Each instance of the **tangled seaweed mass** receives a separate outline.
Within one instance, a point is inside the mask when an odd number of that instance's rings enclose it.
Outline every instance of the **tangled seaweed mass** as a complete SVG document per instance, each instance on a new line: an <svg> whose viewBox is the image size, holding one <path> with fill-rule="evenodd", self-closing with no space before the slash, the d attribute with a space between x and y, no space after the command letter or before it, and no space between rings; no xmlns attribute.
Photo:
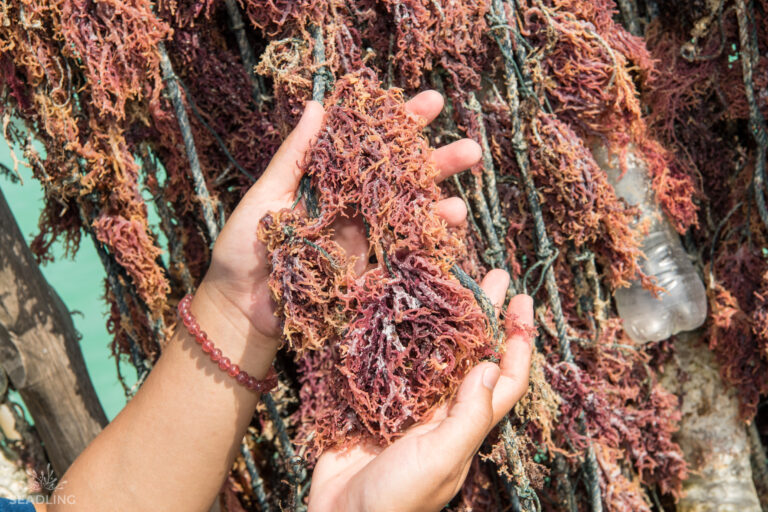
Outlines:
<svg viewBox="0 0 768 512"><path fill-rule="evenodd" d="M327 102L327 114L320 136L309 151L304 167L317 200L318 218L285 210L261 221L260 236L267 244L273 271L270 286L284 320L284 332L291 349L302 359L300 425L315 432L313 442L319 452L329 446L352 443L363 433L379 442L389 442L454 392L465 373L481 359L494 354L494 343L487 320L472 294L449 271L463 249L459 241L436 215L435 202L440 197L435 166L430 161L430 149L418 121L406 112L402 90L382 90L370 69L340 78ZM336 220L348 217L365 225L371 259L379 264L357 276L353 261L332 238ZM334 382L334 394L321 402L313 401L319 383Z"/></svg>
<svg viewBox="0 0 768 512"><path fill-rule="evenodd" d="M168 2L141 0L0 0L0 118L15 158L29 163L47 198L32 248L40 261L50 260L53 244L62 241L71 255L90 237L109 275L105 286L118 373L132 365L143 379L161 352L173 321L173 306L203 278L217 233L247 188L258 177L310 98L324 99L327 114L321 134L306 156L300 202L292 209L271 213L253 227L267 244L273 268L270 287L283 322L286 344L278 359L281 382L254 420L220 498L227 511L274 510L305 500L313 462L322 449L367 440L386 445L451 397L465 373L479 360L496 356L497 334L471 287L492 267L506 268L512 276L511 291L534 295L538 332L529 393L482 447L451 510L577 510L672 510L689 470L675 436L681 418L677 398L658 383L664 365L675 364L675 339L639 346L624 335L610 294L637 278L654 287L641 270L640 240L631 226L638 212L617 197L590 150L600 145L623 161L630 149L647 165L656 199L682 236L707 285L710 313L702 335L718 362L723 381L737 392L742 419L765 433L768 359L768 209L765 204L768 96L768 1L531 0L333 0L183 0ZM484 149L481 164L437 185L430 150L462 137L474 138ZM405 112L404 99L429 87L445 95L446 109L429 127L422 126ZM464 198L470 212L466 227L448 229L435 214L434 202L450 194ZM365 236L367 251L350 254L335 236L339 223L354 223Z"/></svg>

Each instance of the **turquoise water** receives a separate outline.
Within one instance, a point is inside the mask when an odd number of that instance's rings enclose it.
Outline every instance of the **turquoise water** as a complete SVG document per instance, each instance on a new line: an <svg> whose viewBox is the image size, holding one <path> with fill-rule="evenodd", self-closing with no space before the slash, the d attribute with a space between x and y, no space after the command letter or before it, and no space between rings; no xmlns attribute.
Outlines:
<svg viewBox="0 0 768 512"><path fill-rule="evenodd" d="M72 259L64 257L61 245L53 246L55 261L41 266L43 273L48 281L58 293L73 315L74 325L82 337L80 343L88 371L104 410L110 420L124 407L126 400L123 389L117 378L116 363L109 350L110 335L105 331L108 307L103 299L105 272L93 245L87 237L83 237L80 249ZM15 184L0 176L0 187L28 244L37 232L37 223L43 204L43 192L39 182L33 179L28 168L20 166L19 171L24 184ZM0 162L12 169L13 164L7 144L0 135ZM125 364L123 370L126 377L133 380L135 372Z"/></svg>

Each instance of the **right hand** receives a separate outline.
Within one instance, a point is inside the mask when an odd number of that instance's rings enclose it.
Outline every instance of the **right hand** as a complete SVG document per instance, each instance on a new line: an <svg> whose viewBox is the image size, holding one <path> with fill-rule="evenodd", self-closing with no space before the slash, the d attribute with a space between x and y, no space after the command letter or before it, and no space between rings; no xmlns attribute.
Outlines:
<svg viewBox="0 0 768 512"><path fill-rule="evenodd" d="M466 477L473 457L490 431L527 391L533 343L529 336L515 331L507 337L505 353L499 365L489 362L480 363L467 374L452 404L441 407L428 422L413 426L404 436L385 449L369 442L344 450L332 449L322 454L313 473L308 512L438 512L458 493ZM483 281L482 287L497 307L503 302L510 277L502 270L492 270ZM507 332L512 318L528 326L533 326L532 299L526 295L516 295L510 302L507 315Z"/></svg>

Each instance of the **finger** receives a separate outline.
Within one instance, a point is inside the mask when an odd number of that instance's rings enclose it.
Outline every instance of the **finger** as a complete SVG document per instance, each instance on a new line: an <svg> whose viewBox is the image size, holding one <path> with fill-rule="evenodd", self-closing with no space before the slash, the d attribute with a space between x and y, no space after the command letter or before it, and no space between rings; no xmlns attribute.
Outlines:
<svg viewBox="0 0 768 512"><path fill-rule="evenodd" d="M493 395L493 406L494 424L507 414L527 391L533 347L533 341L529 332L533 325L533 302L531 296L520 294L511 299L507 310L506 327L507 336L506 349L500 364L501 373Z"/></svg>
<svg viewBox="0 0 768 512"><path fill-rule="evenodd" d="M444 219L449 226L460 226L466 221L467 215L467 209L466 205L462 199L457 197L450 197L437 202L437 214Z"/></svg>
<svg viewBox="0 0 768 512"><path fill-rule="evenodd" d="M478 365L469 372L461 385L445 419L435 428L420 435L407 435L388 447L356 475L350 479L345 492L351 510L439 511L456 494L467 473L471 459L490 429L492 416L492 392L500 373L498 366L492 363L486 362ZM450 450L441 449L450 445Z"/></svg>
<svg viewBox="0 0 768 512"><path fill-rule="evenodd" d="M432 162L437 168L439 173L436 179L439 182L457 173L467 169L478 163L482 157L482 151L480 145L473 140L464 138L441 147L435 150L432 154Z"/></svg>
<svg viewBox="0 0 768 512"><path fill-rule="evenodd" d="M315 101L308 101L302 116L294 129L285 140L276 153L265 171L261 181L269 185L270 190L275 196L294 193L297 189L302 175L300 166L307 150L319 132L323 122L324 110L322 105Z"/></svg>
<svg viewBox="0 0 768 512"><path fill-rule="evenodd" d="M444 101L443 97L439 92L432 90L427 90L418 94L405 103L405 107L407 112L419 118L425 125L431 123L440 113L444 105Z"/></svg>
<svg viewBox="0 0 768 512"><path fill-rule="evenodd" d="M497 315L499 314L505 298L510 278L508 273L501 269L493 269L486 274L480 285L483 290L492 302Z"/></svg>
<svg viewBox="0 0 768 512"><path fill-rule="evenodd" d="M364 443L343 449L330 449L323 453L319 458L312 474L312 480L316 485L310 489L309 506L309 512L320 511L337 510L341 508L338 503L341 497L334 489L344 493L346 483L354 475L358 473L367 465L383 450L380 446Z"/></svg>
<svg viewBox="0 0 768 512"><path fill-rule="evenodd" d="M424 436L428 443L434 446L452 446L452 456L456 459L453 463L462 463L473 456L492 427L493 412L492 403L493 391L500 376L500 369L496 364L489 362L484 362L479 364L468 373L461 385L445 420L436 428Z"/></svg>

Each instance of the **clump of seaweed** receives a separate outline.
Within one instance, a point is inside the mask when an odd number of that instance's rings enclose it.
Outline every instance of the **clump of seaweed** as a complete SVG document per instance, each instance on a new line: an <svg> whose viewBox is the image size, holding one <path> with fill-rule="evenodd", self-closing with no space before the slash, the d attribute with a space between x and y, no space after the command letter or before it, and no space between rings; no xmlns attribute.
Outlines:
<svg viewBox="0 0 768 512"><path fill-rule="evenodd" d="M340 78L326 101L327 111L325 122L303 165L316 200L314 216L284 210L261 221L259 236L266 242L273 271L269 284L284 320L284 334L302 364L303 396L317 396L299 407L303 428L315 433L312 442L316 453L329 446L353 444L362 436L386 443L401 435L407 426L423 419L453 393L469 368L495 351L487 320L472 294L449 271L463 248L434 210L440 194L427 140L421 134L422 125L406 111L402 92L396 89L384 90L369 70ZM362 255L369 264L360 276L352 270L357 256L347 254L333 239L334 223L341 218L357 218L365 227L369 252ZM317 387L327 379L335 382L334 393L323 396Z"/></svg>

